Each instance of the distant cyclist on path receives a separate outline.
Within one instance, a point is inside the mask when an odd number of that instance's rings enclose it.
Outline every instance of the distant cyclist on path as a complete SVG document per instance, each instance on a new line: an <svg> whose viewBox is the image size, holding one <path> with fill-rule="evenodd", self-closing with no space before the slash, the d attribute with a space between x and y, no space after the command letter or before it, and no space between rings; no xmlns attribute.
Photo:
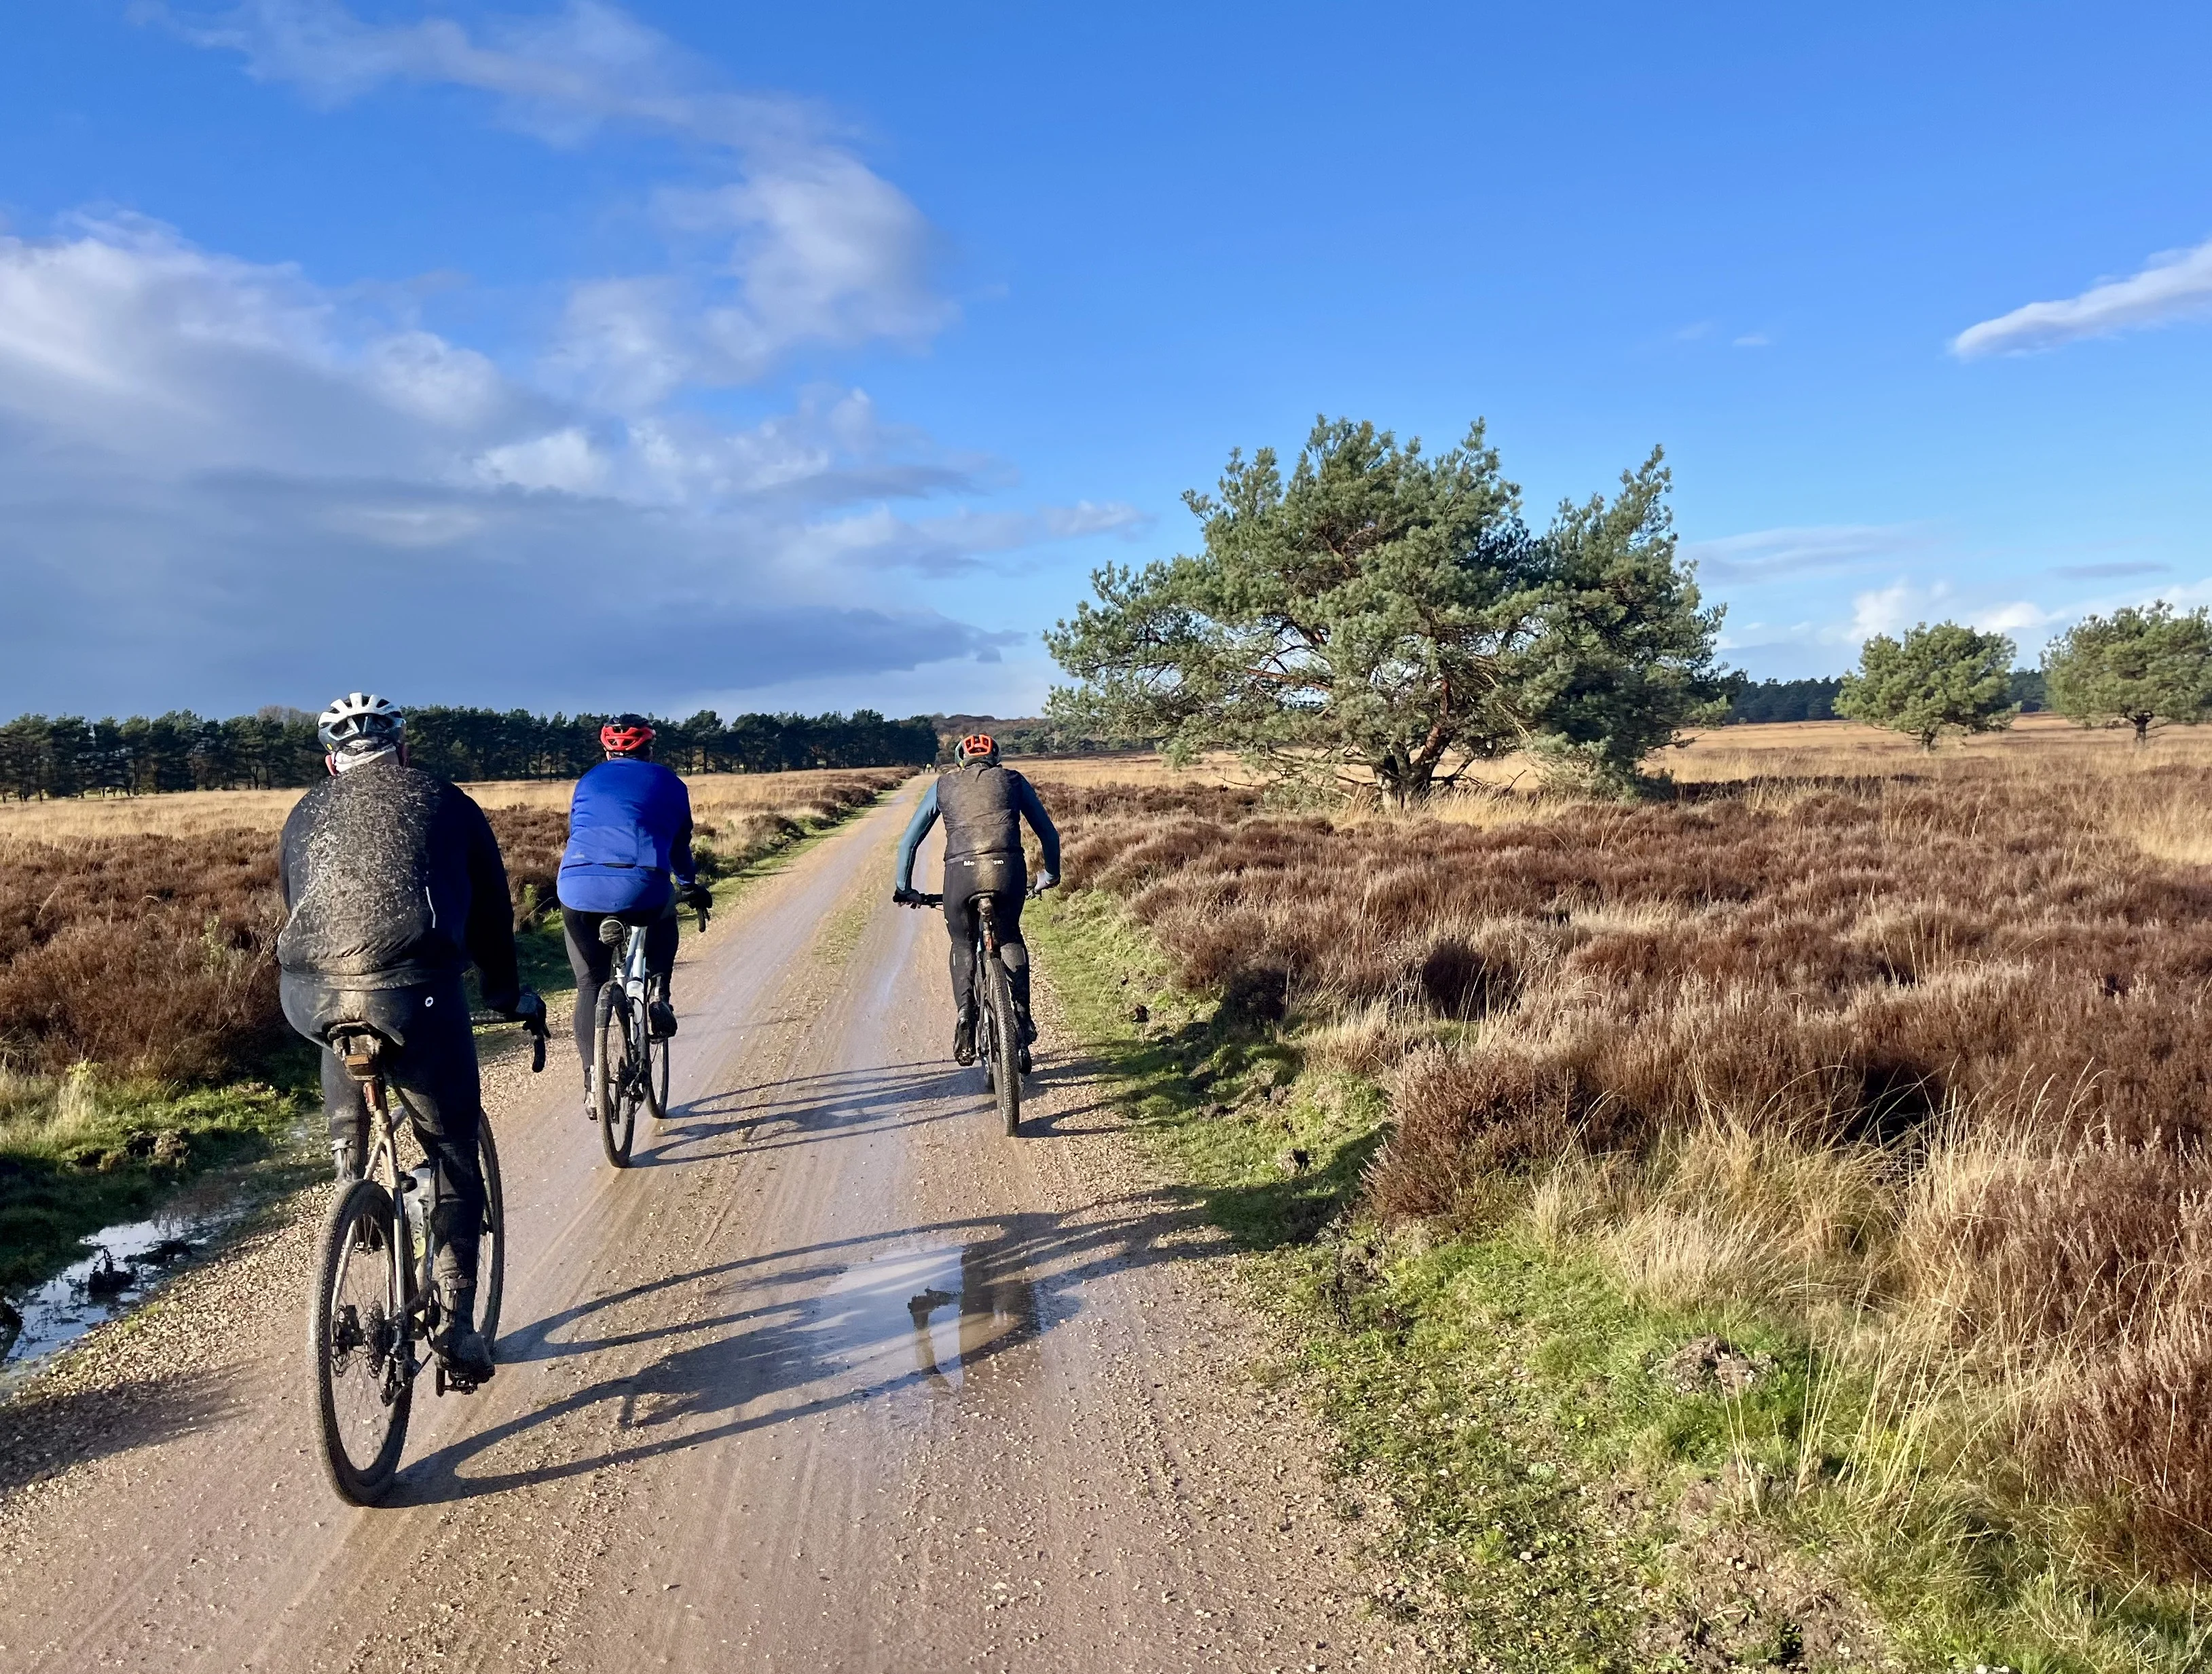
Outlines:
<svg viewBox="0 0 2212 1674"><path fill-rule="evenodd" d="M1001 908L996 919L1001 956L1013 990L1024 1070L1036 1032L1030 1014L1029 964L1019 919L1028 884L1019 823L1025 819L1042 846L1043 866L1036 888L1054 888L1060 866L1060 835L1028 779L1000 764L998 746L988 734L963 737L955 752L954 765L927 790L900 844L893 900L902 904L917 897L911 879L917 849L926 834L941 817L945 826L943 906L951 944L950 963L957 1016L953 1056L963 1066L975 1062L977 1005L969 953L975 931L974 898L982 893L998 895Z"/></svg>
<svg viewBox="0 0 2212 1674"><path fill-rule="evenodd" d="M600 940L600 925L608 916L647 930L645 953L659 995L648 1004L647 1028L653 1038L666 1039L678 1030L671 998L672 974L678 943L676 905L711 906L711 893L698 882L691 844L693 817L687 786L678 773L650 760L655 731L645 717L626 713L601 727L600 740L606 758L580 778L571 800L569 840L560 864L557 883L568 953L577 986L574 1029L584 1073L586 1111L590 1115L594 1022L599 993L611 972L616 949Z"/></svg>
<svg viewBox="0 0 2212 1674"><path fill-rule="evenodd" d="M492 1375L491 1348L475 1326L475 1283L485 1193L477 1156L482 1095L464 973L476 964L487 1007L519 1021L543 1020L543 1000L520 984L507 882L496 840L480 807L453 785L406 764L403 714L382 697L356 692L332 703L318 721L331 778L304 794L284 824L278 878L289 918L277 940L281 1001L288 1022L323 1048L321 1071L336 1170L341 1181L362 1177L369 1117L361 1089L325 1040L333 1022L367 1022L392 1042L384 1065L439 1176L434 1280L442 1312L438 1351L474 1382Z"/></svg>

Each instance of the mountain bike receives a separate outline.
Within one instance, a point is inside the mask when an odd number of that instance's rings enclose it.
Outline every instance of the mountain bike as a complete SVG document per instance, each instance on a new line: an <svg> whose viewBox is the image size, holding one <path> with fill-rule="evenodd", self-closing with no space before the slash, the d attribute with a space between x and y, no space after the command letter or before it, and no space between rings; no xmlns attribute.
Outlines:
<svg viewBox="0 0 2212 1674"><path fill-rule="evenodd" d="M1023 1048L1011 977L1000 956L997 923L998 892L984 892L974 897L976 907L969 991L978 1005L977 1059L984 1072L986 1090L993 1093L1006 1135L1017 1137L1019 1131ZM917 907L942 906L943 895L914 893L907 904Z"/></svg>
<svg viewBox="0 0 2212 1674"><path fill-rule="evenodd" d="M436 1394L475 1387L447 1366L430 1343L440 1325L440 1306L433 1280L439 1186L432 1164L402 1170L398 1149L401 1119L386 1083L383 1054L393 1042L368 1023L339 1023L325 1038L362 1089L370 1116L371 1146L362 1177L342 1188L325 1222L315 1291L310 1302L309 1346L326 1475L340 1498L359 1506L376 1503L389 1490L402 1453L416 1379L427 1365L433 1370ZM479 1122L478 1155L485 1196L477 1270L477 1325L488 1341L495 1341L503 1285L505 1247L503 1198L496 1147L488 1117ZM543 1071L547 1039L541 1019L532 1025L532 1071Z"/></svg>
<svg viewBox="0 0 2212 1674"><path fill-rule="evenodd" d="M607 1160L617 1168L629 1166L639 1107L647 1108L656 1123L666 1119L671 1080L669 1039L654 1036L647 1023L651 1002L668 998L668 979L648 972L645 948L647 926L628 925L611 915L601 921L599 932L602 943L623 949L599 993L594 1022L591 1103ZM703 933L711 918L708 908L697 907L697 929Z"/></svg>

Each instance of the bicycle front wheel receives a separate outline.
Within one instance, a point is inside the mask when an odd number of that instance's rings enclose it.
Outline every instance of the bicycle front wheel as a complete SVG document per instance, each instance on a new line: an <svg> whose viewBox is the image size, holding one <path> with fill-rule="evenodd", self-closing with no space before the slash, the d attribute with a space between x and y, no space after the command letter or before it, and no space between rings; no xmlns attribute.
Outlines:
<svg viewBox="0 0 2212 1674"><path fill-rule="evenodd" d="M639 1092L632 1056L632 1034L643 1022L631 1018L626 996L617 985L611 983L601 991L597 1011L593 1078L594 1109L606 1159L617 1168L629 1167L635 1135Z"/></svg>
<svg viewBox="0 0 2212 1674"><path fill-rule="evenodd" d="M988 1018L997 1106L1006 1135L1012 1137L1018 1134L1020 1116L1019 1033L1010 977L1002 963L995 957L988 961L989 1004Z"/></svg>
<svg viewBox="0 0 2212 1674"><path fill-rule="evenodd" d="M488 1343L495 1343L504 1279L504 1228L503 1192L495 1145L488 1116L479 1118L479 1163L484 1187L484 1207L479 1234L476 1290L478 1328Z"/></svg>
<svg viewBox="0 0 2212 1674"><path fill-rule="evenodd" d="M337 1495L354 1505L374 1505L387 1492L397 1471L411 1406L413 1380L411 1336L400 1276L406 1257L390 1194L376 1181L364 1179L343 1188L325 1223L316 1287L311 1301L308 1343L325 1473Z"/></svg>
<svg viewBox="0 0 2212 1674"><path fill-rule="evenodd" d="M653 1037L649 1027L646 1031L644 1094L646 1104L653 1120L657 1123L666 1120L671 1079L671 1040ZM664 1003L669 996L665 981L653 991Z"/></svg>

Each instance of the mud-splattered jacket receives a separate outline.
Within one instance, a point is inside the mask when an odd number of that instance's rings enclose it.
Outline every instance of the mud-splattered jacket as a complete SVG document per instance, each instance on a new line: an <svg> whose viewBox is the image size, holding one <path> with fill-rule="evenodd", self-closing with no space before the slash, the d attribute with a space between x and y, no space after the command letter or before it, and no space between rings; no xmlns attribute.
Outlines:
<svg viewBox="0 0 2212 1674"><path fill-rule="evenodd" d="M1025 819L1039 838L1044 871L1057 876L1060 864L1060 835L1031 785L1021 773L1000 766L975 764L957 767L943 774L926 792L902 839L898 854L896 888L909 889L916 851L933 824L942 817L945 825L945 858L948 864L981 859L1018 860L1021 852L1019 822Z"/></svg>
<svg viewBox="0 0 2212 1674"><path fill-rule="evenodd" d="M280 846L279 880L289 917L277 941L278 964L286 974L347 990L375 990L410 986L458 975L472 961L481 972L484 1003L495 1010L511 1008L519 993L516 952L506 876L495 838L480 807L451 783L393 761L366 764L319 785L303 796L286 822Z"/></svg>

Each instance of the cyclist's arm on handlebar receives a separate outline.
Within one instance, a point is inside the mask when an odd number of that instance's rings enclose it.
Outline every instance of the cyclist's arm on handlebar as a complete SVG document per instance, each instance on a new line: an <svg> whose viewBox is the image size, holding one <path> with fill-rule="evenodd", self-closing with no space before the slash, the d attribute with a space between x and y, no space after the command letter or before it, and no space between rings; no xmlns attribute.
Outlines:
<svg viewBox="0 0 2212 1674"><path fill-rule="evenodd" d="M1015 775L1015 803L1018 812L1026 820L1037 838L1042 852L1043 873L1056 879L1061 866L1060 834L1026 776Z"/></svg>
<svg viewBox="0 0 2212 1674"><path fill-rule="evenodd" d="M936 783L933 781L925 792L901 840L895 876L895 900L898 892L910 892L916 852L921 841L939 817L938 793Z"/></svg>

